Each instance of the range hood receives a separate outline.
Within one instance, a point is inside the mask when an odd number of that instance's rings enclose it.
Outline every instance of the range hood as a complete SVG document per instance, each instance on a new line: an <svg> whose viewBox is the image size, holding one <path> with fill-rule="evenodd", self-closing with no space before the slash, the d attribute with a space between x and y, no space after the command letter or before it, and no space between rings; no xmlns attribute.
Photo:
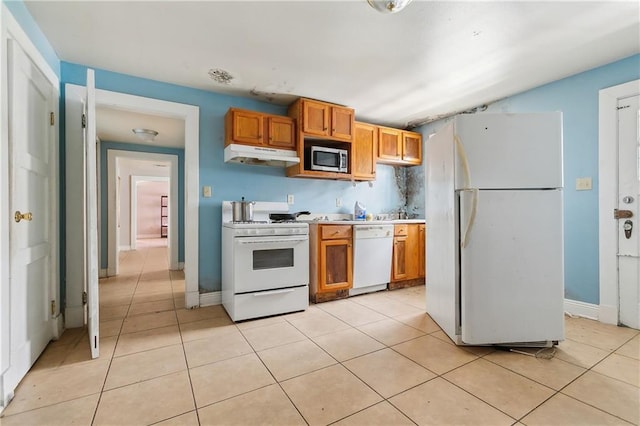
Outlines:
<svg viewBox="0 0 640 426"><path fill-rule="evenodd" d="M300 163L300 159L295 151L269 148L237 144L228 144L224 150L224 161L253 165L263 165L281 167L288 167Z"/></svg>

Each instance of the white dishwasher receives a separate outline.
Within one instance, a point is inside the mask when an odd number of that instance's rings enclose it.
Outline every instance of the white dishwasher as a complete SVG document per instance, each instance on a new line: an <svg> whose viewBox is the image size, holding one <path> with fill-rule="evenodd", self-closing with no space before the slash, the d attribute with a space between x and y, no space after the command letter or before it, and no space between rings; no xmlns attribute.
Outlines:
<svg viewBox="0 0 640 426"><path fill-rule="evenodd" d="M349 296L386 289L391 277L392 252L394 229L394 225L372 224L353 225L353 236L354 242L353 253L354 259L353 286L349 292Z"/></svg>

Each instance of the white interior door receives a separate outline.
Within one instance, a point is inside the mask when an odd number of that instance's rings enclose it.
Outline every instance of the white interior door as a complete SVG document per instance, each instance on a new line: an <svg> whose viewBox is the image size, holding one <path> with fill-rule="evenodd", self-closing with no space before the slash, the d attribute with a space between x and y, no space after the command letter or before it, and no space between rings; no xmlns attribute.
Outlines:
<svg viewBox="0 0 640 426"><path fill-rule="evenodd" d="M638 235L640 228L639 218L640 190L640 139L639 110L640 96L618 100L618 239L618 279L620 303L619 322L629 327L640 328L640 239Z"/></svg>
<svg viewBox="0 0 640 426"><path fill-rule="evenodd" d="M91 348L92 358L99 357L99 297L98 280L99 276L98 265L97 193L96 124L95 119L96 115L95 100L95 79L93 70L87 69L87 89L85 143L85 170L86 174L85 183L85 238L86 242L85 251L85 264L87 300L87 318L89 341Z"/></svg>
<svg viewBox="0 0 640 426"><path fill-rule="evenodd" d="M50 215L52 190L51 173L51 151L54 147L55 137L50 115L54 111L55 89L15 41L9 40L9 124L11 169L10 174L10 211L13 217L10 229L10 306L11 312L10 331L11 347L9 372L3 376L9 386L14 388L44 349L53 336L52 314L55 292L52 288L51 239L53 226Z"/></svg>

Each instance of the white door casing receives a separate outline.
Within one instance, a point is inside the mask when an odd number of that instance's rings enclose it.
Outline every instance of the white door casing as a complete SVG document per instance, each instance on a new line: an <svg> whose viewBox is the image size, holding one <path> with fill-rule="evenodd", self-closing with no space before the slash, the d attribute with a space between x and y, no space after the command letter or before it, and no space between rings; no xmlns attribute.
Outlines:
<svg viewBox="0 0 640 426"><path fill-rule="evenodd" d="M618 324L620 319L620 300L618 250L619 237L624 235L621 228L624 224L625 219L619 220L614 219L613 211L617 208L625 209L626 204L619 200L618 187L618 163L619 159L618 144L618 126L619 112L629 108L618 110L618 100L629 99L640 94L640 79L630 82L600 90L599 95L599 243L600 296L599 320L606 323ZM638 230L638 213L636 204L632 235ZM637 151L627 155L637 158ZM638 281L632 282L636 289L637 294ZM638 179L636 170L636 184Z"/></svg>
<svg viewBox="0 0 640 426"><path fill-rule="evenodd" d="M638 219L640 215L640 160L639 120L640 106L640 95L628 98L618 100L618 207L621 218L617 220L618 224L618 279L620 306L619 323L636 329L640 328L639 290L640 284L640 239L638 235L640 228ZM623 212L631 212L632 217L626 218Z"/></svg>
<svg viewBox="0 0 640 426"><path fill-rule="evenodd" d="M99 354L99 326L98 253L98 230L97 225L98 221L97 200L97 159L96 146L97 142L96 131L95 77L93 69L87 69L86 101L85 156L85 243L85 276L87 299L87 317L88 335L92 358L97 358Z"/></svg>
<svg viewBox="0 0 640 426"><path fill-rule="evenodd" d="M184 268L185 278L185 307L199 306L200 299L198 277L198 267L199 257L198 253L199 191L199 108L195 106L96 89L96 106L103 106L181 119L185 122L185 200L184 205L185 223L184 230L185 248L184 252L185 260ZM74 315L74 301L69 299L82 294L82 267L76 263L82 247L82 242L71 242L67 240L66 284L67 290L67 320ZM74 109L81 112L79 97L69 95L75 93L83 93L84 87L67 84L65 88L66 92L66 124L67 164L78 164L69 158L75 154L74 148L81 145L81 136L74 132L74 124L80 121L81 114L72 113ZM84 172L67 167L66 171L67 199L67 238L73 239L74 235L69 235L69 227L74 225L74 212L80 203L73 191L74 184ZM81 189L75 189L80 193Z"/></svg>
<svg viewBox="0 0 640 426"><path fill-rule="evenodd" d="M55 133L56 129L51 121L57 99L55 88L14 39L8 41L9 72L9 103L8 107L10 166L10 213L15 215L9 229L10 252L10 366L3 376L3 396L12 391L38 357L55 334L57 264L56 249L57 217L54 211L57 205L56 178L52 174L57 152Z"/></svg>

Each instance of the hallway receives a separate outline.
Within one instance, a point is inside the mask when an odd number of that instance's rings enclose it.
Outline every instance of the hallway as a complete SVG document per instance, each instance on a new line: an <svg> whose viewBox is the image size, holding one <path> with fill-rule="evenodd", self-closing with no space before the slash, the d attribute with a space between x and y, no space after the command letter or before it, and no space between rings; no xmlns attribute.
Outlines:
<svg viewBox="0 0 640 426"><path fill-rule="evenodd" d="M82 329L67 330L59 341L51 343L21 383L0 421L4 425L136 425L143 424L188 425L223 424L254 425L339 424L343 425L482 424L495 425L604 424L639 424L639 331L579 318L565 318L567 339L559 345L554 357L547 359L481 347L456 347L424 312L424 286L365 295L311 306L307 311L234 324L220 305L185 311L183 273L167 271L166 248L148 240L135 251L121 253L121 276L100 280L100 358L91 361L86 332Z"/></svg>

